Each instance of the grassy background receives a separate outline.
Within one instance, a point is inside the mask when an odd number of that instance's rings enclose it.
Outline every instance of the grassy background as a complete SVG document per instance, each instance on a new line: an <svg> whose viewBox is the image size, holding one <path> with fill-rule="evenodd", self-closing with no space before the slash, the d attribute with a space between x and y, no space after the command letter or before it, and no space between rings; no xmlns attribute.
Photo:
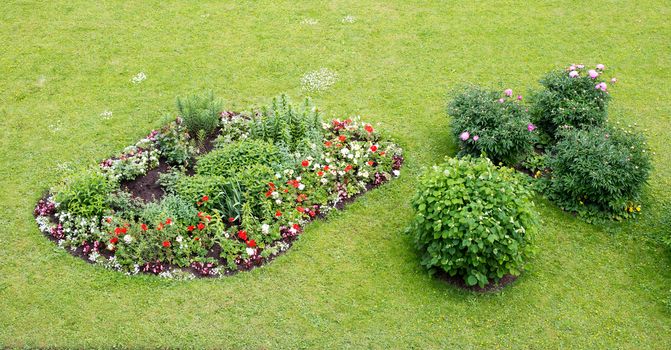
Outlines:
<svg viewBox="0 0 671 350"><path fill-rule="evenodd" d="M651 240L662 231L662 215L668 215L671 195L671 153L665 151L671 138L670 68L671 42L671 3L663 1L565 1L561 6L551 2L489 1L439 2L401 1L391 4L370 1L288 2L271 1L199 2L146 1L129 3L108 1L14 2L0 3L0 147L0 347L111 347L324 348L671 348L671 315L664 305L671 288L670 255ZM39 233L30 213L41 193L59 178L59 167L96 161L128 145L159 125L162 114L173 109L174 97L210 87L237 109L286 91L296 99L301 98L300 77L323 66L339 72L339 81L331 90L314 96L316 104L333 116L359 114L394 136L406 148L408 161L400 179L359 199L348 209L310 227L290 252L264 268L223 279L174 282L148 276L130 277L89 265L57 248ZM603 63L621 81L613 91L612 120L640 125L657 154L641 220L598 228L578 221L540 198L537 203L545 222L537 239L538 253L530 269L513 286L493 295L476 295L451 288L427 276L419 266L417 256L403 230L412 216L408 203L420 169L455 151L443 110L447 91L463 81L528 91L546 71L574 62ZM142 70L148 79L134 86L129 79ZM305 17L319 20L315 25L300 24ZM341 23L345 15L356 16L355 23ZM108 121L99 116L105 109L114 113Z"/></svg>

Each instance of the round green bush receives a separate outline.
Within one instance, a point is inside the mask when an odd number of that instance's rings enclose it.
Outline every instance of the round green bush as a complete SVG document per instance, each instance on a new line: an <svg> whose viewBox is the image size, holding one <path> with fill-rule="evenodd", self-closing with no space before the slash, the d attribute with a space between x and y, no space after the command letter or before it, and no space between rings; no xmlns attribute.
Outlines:
<svg viewBox="0 0 671 350"><path fill-rule="evenodd" d="M607 119L607 107L610 97L602 71L595 69L590 69L580 66L572 66L567 69L552 71L539 81L544 88L532 94L530 110L533 122L545 134L554 139L558 137L557 131L562 127L567 125L576 128L583 128L604 125ZM599 75L593 78L589 75L589 71Z"/></svg>
<svg viewBox="0 0 671 350"><path fill-rule="evenodd" d="M517 98L512 98L512 90L506 90L507 94L498 91L490 90L475 86L470 86L457 93L448 105L447 111L451 118L451 129L456 140L462 149L462 153L478 157L483 153L496 163L513 164L522 159L532 150L534 125L532 125L528 114Z"/></svg>
<svg viewBox="0 0 671 350"><path fill-rule="evenodd" d="M650 155L642 135L633 131L611 128L592 128L587 130L568 129L562 132L561 139L555 146L549 159L549 165L552 170L548 185L549 197L560 205L563 209L576 212L587 218L606 215L611 218L619 219L634 215L641 210L638 201L643 187L646 183L651 170Z"/></svg>
<svg viewBox="0 0 671 350"><path fill-rule="evenodd" d="M433 274L438 268L450 275L463 277L467 285L478 285L483 286L492 281L496 282L508 274L519 275L530 252L529 240L535 229L537 218L531 198L531 192L521 175L509 168L498 168L487 158L472 158L468 156L461 159L449 158L445 163L435 166L423 174L418 191L412 201L416 215L407 232L413 234L416 245L422 254L421 263Z"/></svg>
<svg viewBox="0 0 671 350"><path fill-rule="evenodd" d="M72 175L57 187L55 199L61 206L61 210L66 211L72 214L85 217L100 216L108 209L107 199L110 192L117 188L118 184L106 176L99 170L86 169Z"/></svg>
<svg viewBox="0 0 671 350"><path fill-rule="evenodd" d="M267 165L273 168L285 165L291 161L290 156L272 143L261 140L252 139L248 139L225 144L199 158L196 167L197 174L215 176L236 177L241 171L258 164L262 164Z"/></svg>

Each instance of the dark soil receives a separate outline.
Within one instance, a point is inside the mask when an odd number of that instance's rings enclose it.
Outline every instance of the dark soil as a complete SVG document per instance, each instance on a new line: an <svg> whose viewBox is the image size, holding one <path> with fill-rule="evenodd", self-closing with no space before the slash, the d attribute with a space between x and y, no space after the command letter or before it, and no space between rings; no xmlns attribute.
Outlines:
<svg viewBox="0 0 671 350"><path fill-rule="evenodd" d="M147 174L130 181L125 181L121 183L121 188L126 191L130 192L135 198L141 198L146 202L159 201L165 194L165 192L158 183L159 175L162 173L167 172L170 168L168 164L161 158L157 167L147 172Z"/></svg>
<svg viewBox="0 0 671 350"><path fill-rule="evenodd" d="M477 285L473 286L468 286L464 281L463 277L457 276L451 276L443 271L436 272L436 277L441 280L457 288L473 292L480 293L490 293L502 290L503 288L517 280L518 276L510 275L506 275L497 283L491 282L483 287Z"/></svg>

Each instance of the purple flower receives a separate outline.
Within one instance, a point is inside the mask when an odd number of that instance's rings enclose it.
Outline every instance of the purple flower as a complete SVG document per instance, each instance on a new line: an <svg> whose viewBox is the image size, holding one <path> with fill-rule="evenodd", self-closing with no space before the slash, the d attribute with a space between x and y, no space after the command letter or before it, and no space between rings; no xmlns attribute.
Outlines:
<svg viewBox="0 0 671 350"><path fill-rule="evenodd" d="M536 128L536 126L534 125L535 124L529 123L527 127L528 131L531 132L535 130Z"/></svg>
<svg viewBox="0 0 671 350"><path fill-rule="evenodd" d="M605 68L606 67L602 64L597 64L596 67L596 69L603 71Z"/></svg>
<svg viewBox="0 0 671 350"><path fill-rule="evenodd" d="M599 73L594 70L589 70L588 73L590 77L590 78L594 79L599 76Z"/></svg>
<svg viewBox="0 0 671 350"><path fill-rule="evenodd" d="M506 89L504 92L504 93L506 96L511 97L513 93L513 90L511 89Z"/></svg>
<svg viewBox="0 0 671 350"><path fill-rule="evenodd" d="M461 136L459 136L462 141L465 141L469 139L470 138L470 134L466 131L463 132L459 135Z"/></svg>
<svg viewBox="0 0 671 350"><path fill-rule="evenodd" d="M517 98L518 101L521 101L523 97L521 96L523 95L518 95Z"/></svg>
<svg viewBox="0 0 671 350"><path fill-rule="evenodd" d="M579 73L578 72L574 70L573 72L572 70L569 74L570 77L573 78L578 77L579 75Z"/></svg>
<svg viewBox="0 0 671 350"><path fill-rule="evenodd" d="M479 140L479 136L477 135L476 134L473 138L473 141L478 141Z"/></svg>

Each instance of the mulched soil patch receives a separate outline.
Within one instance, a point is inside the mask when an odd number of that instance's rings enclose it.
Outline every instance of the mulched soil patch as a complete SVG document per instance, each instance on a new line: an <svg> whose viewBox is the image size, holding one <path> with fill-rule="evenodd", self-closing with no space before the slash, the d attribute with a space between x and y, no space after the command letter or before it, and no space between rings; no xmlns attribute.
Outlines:
<svg viewBox="0 0 671 350"><path fill-rule="evenodd" d="M440 280L446 282L446 283L463 290L479 293L491 293L496 292L501 290L510 284L517 280L518 276L510 275L506 275L497 283L491 282L483 287L479 287L478 285L472 286L468 286L465 282L463 278L459 276L451 276L443 271L438 271L435 276Z"/></svg>

